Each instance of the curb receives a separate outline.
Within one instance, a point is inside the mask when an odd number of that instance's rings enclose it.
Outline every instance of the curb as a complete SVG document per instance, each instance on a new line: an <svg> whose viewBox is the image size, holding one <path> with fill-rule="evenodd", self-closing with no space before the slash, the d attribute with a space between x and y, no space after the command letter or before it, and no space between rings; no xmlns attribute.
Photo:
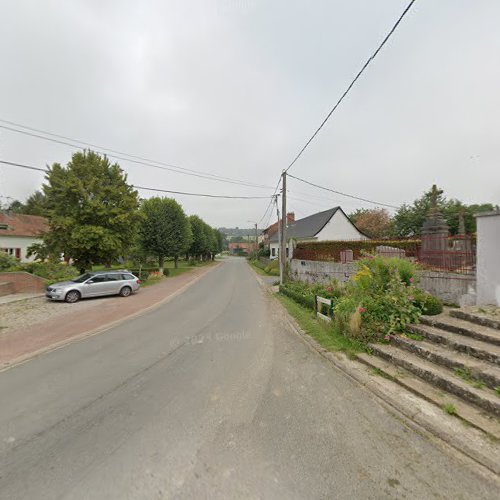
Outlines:
<svg viewBox="0 0 500 500"><path fill-rule="evenodd" d="M218 263L208 266L204 272L175 291L163 299L134 313L90 330L53 344L33 352L23 355L4 364L0 369L0 373L20 365L30 360L43 354L51 352L71 344L99 334L109 330L127 321L134 319L154 310L167 303L179 295L206 275L221 264L219 261Z"/></svg>
<svg viewBox="0 0 500 500"><path fill-rule="evenodd" d="M274 302L282 311L291 330L316 353L320 355L327 360L341 373L362 386L375 396L376 400L413 430L425 436L451 453L458 451L468 466L473 466L478 473L500 483L499 479L500 469L500 458L498 454L498 446L488 442L481 436L471 434L476 430L462 428L464 424L447 419L445 415L434 416L436 406L401 388L395 382L388 380L375 380L365 371L357 367L342 353L335 353L324 348L313 338L305 332L279 301L273 296L271 291L255 272L254 273L260 285L272 297ZM355 362L366 366L357 356ZM468 431L470 436L463 436Z"/></svg>

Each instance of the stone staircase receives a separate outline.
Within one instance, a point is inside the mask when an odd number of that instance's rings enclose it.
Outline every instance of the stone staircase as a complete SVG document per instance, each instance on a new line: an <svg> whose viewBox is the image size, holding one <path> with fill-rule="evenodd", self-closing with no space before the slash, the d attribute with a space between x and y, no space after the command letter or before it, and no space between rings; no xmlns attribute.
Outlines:
<svg viewBox="0 0 500 500"><path fill-rule="evenodd" d="M421 324L409 326L407 336L392 335L389 344L371 344L373 355L359 354L360 360L371 367L373 373L387 377L419 396L433 403L487 434L495 439L500 439L500 321L494 320L472 313L459 310L450 310L440 315L421 318Z"/></svg>

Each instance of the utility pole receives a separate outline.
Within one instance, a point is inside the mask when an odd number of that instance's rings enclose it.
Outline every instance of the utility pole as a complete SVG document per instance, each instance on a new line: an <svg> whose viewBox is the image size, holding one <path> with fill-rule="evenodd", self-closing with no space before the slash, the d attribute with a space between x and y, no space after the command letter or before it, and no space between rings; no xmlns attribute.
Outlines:
<svg viewBox="0 0 500 500"><path fill-rule="evenodd" d="M280 284L283 284L283 278L281 260L281 251L282 247L281 242L282 231L281 227L282 225L282 221L280 218L280 214L278 200L278 195L276 195L275 199L276 203L276 207L278 220L278 256L279 260L280 280Z"/></svg>
<svg viewBox="0 0 500 500"><path fill-rule="evenodd" d="M258 249L258 225L259 224L255 223L255 250L257 253Z"/></svg>
<svg viewBox="0 0 500 500"><path fill-rule="evenodd" d="M286 171L283 171L282 176L282 210L281 225L280 258L280 284L282 284L285 277L286 271L286 267L287 257L286 253L287 241L286 229L287 223L286 190Z"/></svg>

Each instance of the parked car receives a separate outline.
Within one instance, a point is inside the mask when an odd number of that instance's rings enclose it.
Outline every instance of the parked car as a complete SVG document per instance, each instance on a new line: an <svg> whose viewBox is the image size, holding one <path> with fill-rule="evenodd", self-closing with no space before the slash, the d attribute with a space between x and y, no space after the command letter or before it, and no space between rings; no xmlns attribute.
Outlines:
<svg viewBox="0 0 500 500"><path fill-rule="evenodd" d="M123 297L127 297L140 288L140 279L127 270L117 270L115 271L103 271L86 273L72 280L53 284L46 288L46 297L52 300L74 303L83 298L112 295L119 295Z"/></svg>

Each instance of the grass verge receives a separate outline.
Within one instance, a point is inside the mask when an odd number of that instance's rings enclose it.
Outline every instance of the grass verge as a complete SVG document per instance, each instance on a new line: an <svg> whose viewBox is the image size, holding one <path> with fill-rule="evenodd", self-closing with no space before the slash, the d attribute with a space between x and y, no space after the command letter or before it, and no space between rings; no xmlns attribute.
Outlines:
<svg viewBox="0 0 500 500"><path fill-rule="evenodd" d="M358 341L350 339L335 331L333 325L321 322L314 317L314 313L284 295L278 293L275 295L284 306L288 312L297 322L304 331L312 337L326 349L335 352L345 352L350 358L354 357L356 353L369 351L366 345Z"/></svg>

